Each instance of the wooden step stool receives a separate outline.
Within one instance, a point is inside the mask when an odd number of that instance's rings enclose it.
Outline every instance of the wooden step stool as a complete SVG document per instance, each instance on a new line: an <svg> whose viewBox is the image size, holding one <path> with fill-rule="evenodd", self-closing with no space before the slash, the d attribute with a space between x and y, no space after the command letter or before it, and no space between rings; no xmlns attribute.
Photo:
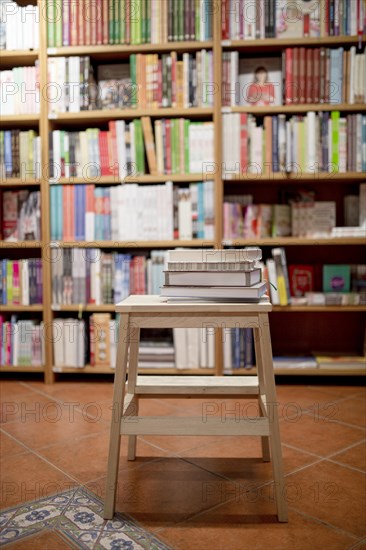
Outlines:
<svg viewBox="0 0 366 550"><path fill-rule="evenodd" d="M263 461L272 460L278 520L287 523L287 506L285 498L283 469L270 336L268 313L273 308L266 297L256 304L241 303L187 302L168 303L156 295L132 295L116 306L116 312L121 313L118 341L111 428L104 519L110 519L114 516L121 434L128 435L128 460L135 460L136 435L261 435ZM187 327L223 329L253 327L258 376L137 376L140 328L183 328ZM223 423L222 418L215 416L188 417L138 416L138 399L143 396L209 397L233 397L258 396L261 415L256 420L243 418L227 418ZM128 365L127 392L125 386Z"/></svg>

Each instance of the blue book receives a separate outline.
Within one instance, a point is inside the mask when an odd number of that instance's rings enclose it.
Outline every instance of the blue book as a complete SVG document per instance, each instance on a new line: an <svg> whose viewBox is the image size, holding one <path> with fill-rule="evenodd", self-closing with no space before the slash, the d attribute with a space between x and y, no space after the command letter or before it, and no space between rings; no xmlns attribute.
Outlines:
<svg viewBox="0 0 366 550"><path fill-rule="evenodd" d="M95 203L95 240L103 240L103 211L102 207L103 203L103 189L100 187L96 187L94 191Z"/></svg>
<svg viewBox="0 0 366 550"><path fill-rule="evenodd" d="M2 280L2 286L3 292L2 301L3 305L6 305L7 301L7 261L9 260L3 259L2 262L2 274L1 272Z"/></svg>
<svg viewBox="0 0 366 550"><path fill-rule="evenodd" d="M197 237L200 239L204 239L204 188L204 184L205 183L201 182L197 184L198 190L198 202L197 206L198 210L198 232Z"/></svg>
<svg viewBox="0 0 366 550"><path fill-rule="evenodd" d="M272 153L272 158L273 172L279 172L279 160L278 139L278 117L273 115L272 120L272 142L273 146Z"/></svg>
<svg viewBox="0 0 366 550"><path fill-rule="evenodd" d="M50 222L51 236L51 240L58 240L57 233L57 186L52 186L51 184L50 189L50 209L51 217Z"/></svg>
<svg viewBox="0 0 366 550"><path fill-rule="evenodd" d="M329 97L330 103L338 104L342 102L342 88L343 66L343 48L331 48L330 51L330 82Z"/></svg>
<svg viewBox="0 0 366 550"><path fill-rule="evenodd" d="M130 292L130 269L131 255L127 254L123 254L123 288L123 299L129 296Z"/></svg>
<svg viewBox="0 0 366 550"><path fill-rule="evenodd" d="M79 190L80 210L80 214L79 229L80 239L81 241L85 241L86 235L85 225L86 203L86 190L85 185L81 185Z"/></svg>
<svg viewBox="0 0 366 550"><path fill-rule="evenodd" d="M7 177L11 177L12 175L13 170L12 161L12 150L11 135L11 131L5 131L4 134L4 154L5 168L5 172Z"/></svg>
<svg viewBox="0 0 366 550"><path fill-rule="evenodd" d="M254 353L254 346L253 329L251 328L244 328L244 339L245 343L244 358L244 367L247 368L252 368L254 364L253 351Z"/></svg>

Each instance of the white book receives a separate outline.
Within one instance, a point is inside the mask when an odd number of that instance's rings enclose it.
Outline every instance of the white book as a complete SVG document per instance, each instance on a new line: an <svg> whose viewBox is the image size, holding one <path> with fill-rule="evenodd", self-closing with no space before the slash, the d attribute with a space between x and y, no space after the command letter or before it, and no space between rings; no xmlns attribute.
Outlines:
<svg viewBox="0 0 366 550"><path fill-rule="evenodd" d="M227 328L226 328L224 329L223 330L223 362L224 370L230 370L232 367L232 354L231 350L232 342L232 330Z"/></svg>
<svg viewBox="0 0 366 550"><path fill-rule="evenodd" d="M13 345L11 363L14 367L19 365L19 336L19 323L15 323L14 327L13 340Z"/></svg>
<svg viewBox="0 0 366 550"><path fill-rule="evenodd" d="M274 260L269 258L266 262L266 266L267 266L270 290L271 301L273 305L278 305L280 304L279 293L277 287L277 280L276 265Z"/></svg>
<svg viewBox="0 0 366 550"><path fill-rule="evenodd" d="M256 5L256 3L249 0L244 0L244 12L246 16L244 19L244 39L249 40L253 40L257 37L255 36L256 30L256 12L259 6Z"/></svg>
<svg viewBox="0 0 366 550"><path fill-rule="evenodd" d="M262 256L262 252L260 248L256 247L245 247L247 248L235 249L223 249L217 250L206 248L208 249L188 249L190 248L181 249L168 250L168 257L167 261L172 262L232 262L237 262L261 260Z"/></svg>
<svg viewBox="0 0 366 550"><path fill-rule="evenodd" d="M207 329L205 328L201 328L197 330L201 331L200 332L200 338L199 345L200 351L199 364L200 368L208 368L208 354L207 333Z"/></svg>
<svg viewBox="0 0 366 550"><path fill-rule="evenodd" d="M356 56L356 48L355 46L351 46L350 51L350 59L349 57L350 64L350 68L349 72L350 76L349 89L349 98L348 103L350 104L354 104L355 96L355 68L356 64L355 60Z"/></svg>
<svg viewBox="0 0 366 550"><path fill-rule="evenodd" d="M356 171L358 172L362 172L362 114L356 114Z"/></svg>
<svg viewBox="0 0 366 550"><path fill-rule="evenodd" d="M314 138L315 132L315 124L316 116L315 112L311 111L306 114L307 129L306 133L307 141L306 169L306 172L311 173L315 170L316 157L316 152L317 144Z"/></svg>
<svg viewBox="0 0 366 550"><path fill-rule="evenodd" d="M360 183L359 205L359 226L365 228L366 228L366 183L362 183L361 185Z"/></svg>
<svg viewBox="0 0 366 550"><path fill-rule="evenodd" d="M119 176L123 182L127 174L127 158L126 154L125 131L125 122L122 120L117 120L116 123L116 134L117 142L118 158Z"/></svg>
<svg viewBox="0 0 366 550"><path fill-rule="evenodd" d="M63 327L64 327L63 337L64 357L64 367L77 367L77 356L78 358L77 349L77 335L78 321L73 318L65 319Z"/></svg>
<svg viewBox="0 0 366 550"><path fill-rule="evenodd" d="M110 336L110 367L115 369L116 365L117 343L117 324L115 319L113 319L109 321Z"/></svg>
<svg viewBox="0 0 366 550"><path fill-rule="evenodd" d="M192 209L190 193L189 189L179 189L178 215L179 237L180 240L192 240Z"/></svg>
<svg viewBox="0 0 366 550"><path fill-rule="evenodd" d="M187 363L186 368L194 369L199 368L199 348L200 330L197 328L187 328Z"/></svg>
<svg viewBox="0 0 366 550"><path fill-rule="evenodd" d="M211 329L207 329L207 343L208 359L207 357L208 364L208 368L214 368L215 366L215 334L213 330Z"/></svg>
<svg viewBox="0 0 366 550"><path fill-rule="evenodd" d="M21 287L22 305L29 305L29 264L28 260L24 259L20 261L22 262L22 268L21 272L22 274Z"/></svg>
<svg viewBox="0 0 366 550"><path fill-rule="evenodd" d="M62 367L65 365L64 348L64 336L65 338L64 329L64 318L55 318L52 323L53 339L53 345L54 367Z"/></svg>
<svg viewBox="0 0 366 550"><path fill-rule="evenodd" d="M77 326L77 362L76 366L79 368L83 368L85 365L85 337L84 339L85 331L85 323L83 320L79 320Z"/></svg>
<svg viewBox="0 0 366 550"><path fill-rule="evenodd" d="M187 368L187 329L183 328L174 328L173 331L174 346L175 354L175 363L177 369L183 369Z"/></svg>

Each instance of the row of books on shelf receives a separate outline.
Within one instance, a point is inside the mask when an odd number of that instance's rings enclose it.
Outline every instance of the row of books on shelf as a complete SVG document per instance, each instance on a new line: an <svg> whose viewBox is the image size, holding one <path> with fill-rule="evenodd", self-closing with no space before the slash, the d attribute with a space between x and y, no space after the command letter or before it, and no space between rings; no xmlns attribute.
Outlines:
<svg viewBox="0 0 366 550"><path fill-rule="evenodd" d="M249 173L259 174L269 172L285 172L306 173L319 172L344 173L348 171L361 172L366 171L366 116L360 114L341 116L339 111L317 113L310 111L304 116L293 116L287 119L283 114L260 118L246 113L227 113L223 115L223 151L224 177L235 177L236 174Z"/></svg>
<svg viewBox="0 0 366 550"><path fill-rule="evenodd" d="M295 192L288 191L283 197L284 204L253 204L253 195L249 194L237 195L226 195L224 199L223 211L224 227L224 239L284 237L288 236L316 238L327 237L340 237L344 236L357 237L365 236L366 228L366 184L362 183L359 187L359 194L345 195L343 200L344 206L344 226L336 227L336 203L332 201L317 201L315 192L311 190L299 190Z"/></svg>
<svg viewBox="0 0 366 550"><path fill-rule="evenodd" d="M18 128L11 130L0 130L0 177L5 179L10 177L26 179L31 177L37 179L41 176L41 143L40 138L37 133L33 130L20 131Z"/></svg>
<svg viewBox="0 0 366 550"><path fill-rule="evenodd" d="M359 355L340 355L332 354L328 355L319 353L314 355L304 356L273 356L273 362L274 370L279 369L284 370L288 369L295 370L311 369L330 370L356 370L361 372L366 370L366 357Z"/></svg>
<svg viewBox="0 0 366 550"><path fill-rule="evenodd" d="M317 265L287 264L286 253L283 247L272 248L272 257L260 264L262 269L263 277L268 283L268 289L273 305L285 306L291 303L295 305L362 305L366 304L366 265L332 264Z"/></svg>
<svg viewBox="0 0 366 550"><path fill-rule="evenodd" d="M223 52L223 87L222 100L224 106L242 105L247 106L265 106L330 103L337 104L363 104L365 100L365 77L364 73L365 53L358 50L352 45L348 51L344 47L334 48L328 48L290 47L283 50L282 55L274 55L270 57L240 57L239 51Z"/></svg>
<svg viewBox="0 0 366 550"><path fill-rule="evenodd" d="M43 323L33 320L28 320L18 319L16 315L12 315L9 321L4 316L0 314L0 365L19 367L24 366L40 367L45 364L44 341L44 336Z"/></svg>
<svg viewBox="0 0 366 550"><path fill-rule="evenodd" d="M95 82L93 67L89 56L75 56L50 58L48 62L48 77L55 90L54 95L49 103L49 114L54 114L66 112L76 112L99 109L152 108L177 107L183 108L196 107L209 107L213 105L213 94L209 85L213 80L213 53L204 49L193 54L184 53L180 56L175 52L167 54L132 54L129 58L129 63L108 65L99 65L96 72L97 78ZM80 84L77 88L74 83Z"/></svg>
<svg viewBox="0 0 366 550"><path fill-rule="evenodd" d="M5 241L23 241L27 240L38 241L41 239L41 196L40 191L31 191L26 190L12 191L4 191L0 195L0 238Z"/></svg>
<svg viewBox="0 0 366 550"><path fill-rule="evenodd" d="M222 38L236 40L250 40L268 38L279 38L286 39L308 37L321 37L351 35L356 36L365 32L364 9L363 0L339 0L335 2L331 0L294 0L290 2L286 0L273 0L252 2L251 0L222 0Z"/></svg>
<svg viewBox="0 0 366 550"><path fill-rule="evenodd" d="M38 49L40 32L39 26L40 16L38 5L31 5L21 6L10 0L0 2L0 50L19 50Z"/></svg>
<svg viewBox="0 0 366 550"><path fill-rule="evenodd" d="M39 258L31 258L27 259L12 260L8 259L0 259L0 304L5 305L26 305L42 304L43 289L42 266L42 260Z"/></svg>
<svg viewBox="0 0 366 550"><path fill-rule="evenodd" d="M214 127L212 122L193 122L187 119L161 119L154 121L154 134L150 117L143 117L128 123L122 120L108 122L109 130L100 130L96 128L90 128L85 131L71 132L56 130L50 133L50 177L56 179L60 177L79 177L118 176L123 180L127 175L136 176L148 173L153 175L164 174L201 174L205 163L212 163L214 158Z"/></svg>
<svg viewBox="0 0 366 550"><path fill-rule="evenodd" d="M163 281L163 274L166 251L152 250L149 258L143 255L124 254L117 252L108 253L98 249L89 248L85 249L51 249L52 275L52 306L76 304L93 304L97 305L118 303L132 294L159 294Z"/></svg>
<svg viewBox="0 0 366 550"><path fill-rule="evenodd" d="M40 87L39 64L37 60L35 66L15 67L13 69L0 71L0 86L1 90L0 105L1 115L18 115L39 114L40 110Z"/></svg>
<svg viewBox="0 0 366 550"><path fill-rule="evenodd" d="M120 240L170 240L174 239L189 240L195 238L214 239L214 181L205 182L192 183L187 187L173 186L172 182L154 185L142 185L132 184L109 187L96 187L92 185L52 185L50 189L51 239L69 241Z"/></svg>
<svg viewBox="0 0 366 550"><path fill-rule="evenodd" d="M90 4L81 0L75 3L67 0L48 0L48 47L119 44L126 45L153 44L189 40L203 41L212 39L212 25L213 7L210 0L167 0L163 2L159 0L134 0L130 1L110 0L96 0Z"/></svg>

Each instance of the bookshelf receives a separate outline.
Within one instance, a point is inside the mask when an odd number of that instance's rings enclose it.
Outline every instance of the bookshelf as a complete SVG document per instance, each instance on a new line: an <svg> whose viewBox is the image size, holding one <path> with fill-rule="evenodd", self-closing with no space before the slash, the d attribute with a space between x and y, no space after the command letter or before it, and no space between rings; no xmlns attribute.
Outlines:
<svg viewBox="0 0 366 550"><path fill-rule="evenodd" d="M223 116L227 113L246 113L261 117L275 114L300 115L312 111L321 112L366 113L366 104L309 103L296 105L266 106L224 106L219 87L214 93L213 107L163 108L134 108L57 113L49 113L47 101L41 95L40 114L2 115L0 119L3 129L36 129L41 137L42 160L46 163L50 160L49 135L55 129L78 131L93 126L105 128L108 121L137 119L146 116L156 119L182 117L196 121L212 121L214 125L214 154L216 170L211 174L188 174L130 175L122 181L126 184L153 185L170 181L182 187L190 183L213 179L215 188L214 203L215 222L213 239L126 241L51 241L50 206L50 187L54 184L66 185L94 184L98 186L112 186L121 184L120 176L98 176L94 178L63 177L51 181L43 170L39 178L28 179L8 177L0 181L0 190L39 189L41 193L41 221L42 239L38 241L0 242L0 258L21 258L30 254L43 258L43 304L30 306L1 306L1 311L8 316L12 312L23 315L32 314L49 326L57 314L75 316L79 314L114 313L114 305L52 305L52 273L48 252L55 247L62 249L91 247L127 253L184 247L262 246L266 254L273 246L283 246L294 261L311 263L313 251L318 259L323 253L329 263L356 263L362 261L362 252L366 239L361 237L317 238L282 237L247 239L224 239L223 203L226 191L237 194L245 193L248 185L254 196L266 193L259 185L278 190L285 185L297 186L308 185L320 190L331 199L334 185L339 195L347 188L353 189L360 183L366 181L366 173L355 172L337 173L314 172L310 173L265 172L260 174L221 174L223 137ZM30 66L39 63L40 88L45 89L48 84L47 66L50 59L74 56L89 56L93 63L101 64L126 62L131 54L194 53L204 49L213 52L214 83L221 83L224 52L238 51L243 57L264 56L275 51L281 53L286 47L351 47L360 44L360 36L335 36L282 39L270 38L251 40L222 40L221 2L217 2L213 15L213 40L194 40L163 42L155 44L118 44L48 47L46 18L40 17L39 49L30 50L0 51L0 69L7 69L23 65ZM275 350L286 350L286 338L279 329L284 322L297 322L309 348L316 329L322 331L322 325L333 315L349 325L344 336L340 335L340 342L348 352L362 352L362 334L357 325L365 323L366 306L290 306L274 306L272 317ZM54 367L52 344L48 340L45 347L45 367L21 367L1 366L0 372L41 372L49 383L56 380L55 374L100 374L113 373L114 369L87 365L83 368ZM223 372L223 345L219 333L215 341L215 369L179 370L178 374L219 374ZM334 369L319 372L319 369L277 369L277 375L359 375L360 371ZM143 373L177 373L172 369L145 369ZM255 369L233 369L232 374L253 374ZM37 4L43 12L47 0L31 0L27 3ZM329 345L329 352L333 350L328 331L325 338ZM362 35L361 40L364 48L366 37ZM316 328L311 328L310 315ZM356 337L348 337L352 331Z"/></svg>

